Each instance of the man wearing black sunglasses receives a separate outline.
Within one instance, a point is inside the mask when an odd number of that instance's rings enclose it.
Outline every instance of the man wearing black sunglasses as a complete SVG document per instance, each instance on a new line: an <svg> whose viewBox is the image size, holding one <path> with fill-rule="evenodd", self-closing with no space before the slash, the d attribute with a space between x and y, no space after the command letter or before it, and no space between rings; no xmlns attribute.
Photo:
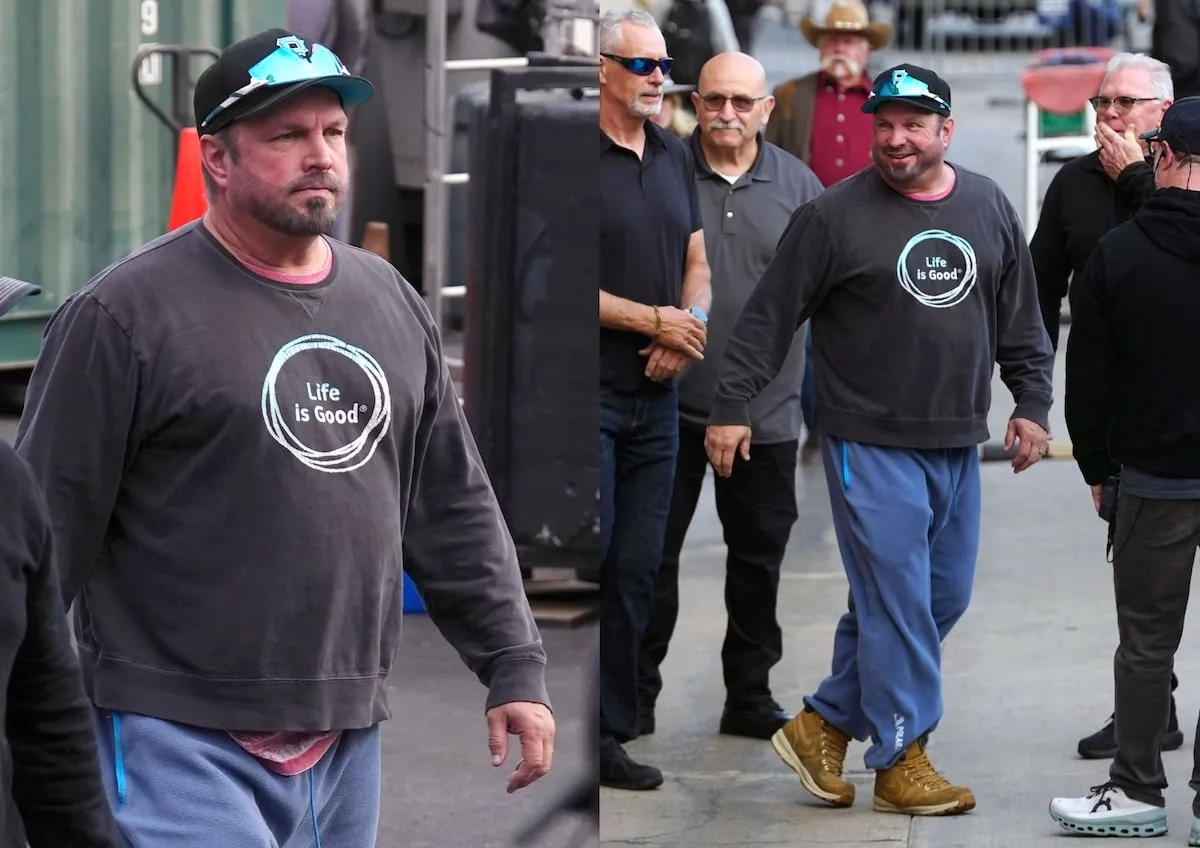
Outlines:
<svg viewBox="0 0 1200 848"><path fill-rule="evenodd" d="M663 37L653 17L641 11L607 12L599 26L600 86L601 289L599 295L601 374L600 396L601 528L601 705L600 776L602 785L631 790L655 789L664 780L659 769L633 761L622 745L638 735L637 668L639 646L650 615L670 504L678 441L678 396L674 379L690 363L703 358L710 301L709 275L691 157L684 143L649 120L661 107L663 86L670 62Z"/></svg>

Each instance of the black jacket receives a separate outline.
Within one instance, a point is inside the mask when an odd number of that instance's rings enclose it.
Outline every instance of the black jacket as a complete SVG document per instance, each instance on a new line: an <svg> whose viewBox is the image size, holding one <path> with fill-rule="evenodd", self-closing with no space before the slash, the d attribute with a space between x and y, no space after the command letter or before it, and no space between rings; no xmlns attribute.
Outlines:
<svg viewBox="0 0 1200 848"><path fill-rule="evenodd" d="M1087 483L1096 485L1125 465L1154 475L1169 478L1200 478L1200 378L1196 375L1200 356L1200 193L1171 188L1157 191L1130 222L1119 226L1101 240L1081 279L1073 286L1072 325L1067 345L1065 415L1075 458Z"/></svg>
<svg viewBox="0 0 1200 848"><path fill-rule="evenodd" d="M22 823L30 848L116 848L123 845L105 798L92 722L92 708L85 696L79 667L71 642L52 557L50 525L45 503L27 466L6 443L0 441L0 693L0 726L4 727L7 745L0 745L0 846L23 846Z"/></svg>
<svg viewBox="0 0 1200 848"><path fill-rule="evenodd" d="M1155 0L1155 19L1152 31L1152 55L1170 66L1176 100L1189 96L1200 94L1200 0Z"/></svg>
<svg viewBox="0 0 1200 848"><path fill-rule="evenodd" d="M1079 278L1100 239L1114 227L1130 219L1154 190L1154 180L1149 163L1135 163L1125 168L1115 182L1106 174L1100 164L1098 151L1067 162L1055 175L1047 189L1037 227L1030 244L1038 288L1039 301L1044 322L1053 347L1057 351L1062 300L1069 294L1069 280Z"/></svg>

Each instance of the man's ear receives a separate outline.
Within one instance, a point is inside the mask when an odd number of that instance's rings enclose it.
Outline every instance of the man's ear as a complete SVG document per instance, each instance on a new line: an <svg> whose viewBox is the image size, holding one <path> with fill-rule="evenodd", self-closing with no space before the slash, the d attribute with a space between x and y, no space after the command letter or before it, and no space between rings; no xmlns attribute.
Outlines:
<svg viewBox="0 0 1200 848"><path fill-rule="evenodd" d="M218 138L213 134L200 135L200 147L201 159L203 166L208 172L217 186L223 187L228 183L231 158L230 149Z"/></svg>

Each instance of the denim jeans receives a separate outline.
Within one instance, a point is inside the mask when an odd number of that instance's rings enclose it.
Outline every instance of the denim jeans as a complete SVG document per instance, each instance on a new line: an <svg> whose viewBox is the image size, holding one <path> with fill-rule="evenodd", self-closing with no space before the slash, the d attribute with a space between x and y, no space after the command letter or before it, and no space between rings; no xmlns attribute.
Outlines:
<svg viewBox="0 0 1200 848"><path fill-rule="evenodd" d="M637 736L638 708L638 662L640 642L649 620L670 507L678 442L678 395L673 386L668 392L657 388L630 394L600 390L601 629L600 734L624 742Z"/></svg>

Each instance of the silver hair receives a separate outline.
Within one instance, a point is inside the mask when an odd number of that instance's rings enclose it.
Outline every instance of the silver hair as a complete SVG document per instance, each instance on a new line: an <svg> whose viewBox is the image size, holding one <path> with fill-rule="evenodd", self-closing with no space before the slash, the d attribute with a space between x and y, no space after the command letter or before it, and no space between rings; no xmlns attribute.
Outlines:
<svg viewBox="0 0 1200 848"><path fill-rule="evenodd" d="M623 37L622 26L626 23L656 30L660 29L657 22L649 12L636 9L606 11L600 18L597 39L599 53L617 53L621 48Z"/></svg>
<svg viewBox="0 0 1200 848"><path fill-rule="evenodd" d="M1165 63L1142 53L1135 53L1123 52L1115 55L1108 62L1105 69L1104 80L1113 74L1122 71L1132 69L1144 70L1150 73L1153 96L1165 100L1174 100L1174 91L1170 67Z"/></svg>

